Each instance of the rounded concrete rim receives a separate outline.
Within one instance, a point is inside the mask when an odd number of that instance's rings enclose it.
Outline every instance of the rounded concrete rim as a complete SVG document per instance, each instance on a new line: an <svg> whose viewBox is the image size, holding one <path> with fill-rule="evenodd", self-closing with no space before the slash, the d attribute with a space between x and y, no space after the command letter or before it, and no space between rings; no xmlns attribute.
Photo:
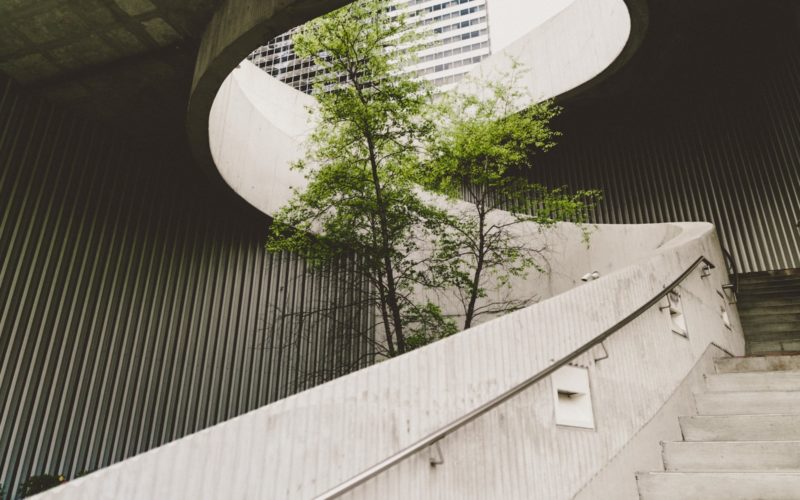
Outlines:
<svg viewBox="0 0 800 500"><path fill-rule="evenodd" d="M190 147L203 172L217 185L221 184L251 205L250 201L228 184L216 165L211 151L209 129L212 106L219 90L230 74L258 44L303 23L347 4L351 0L282 0L274 2L264 2L260 0L225 0L214 14L206 29L200 44L188 104L186 126ZM627 41L619 54L605 69L582 84L554 97L560 99L567 99L582 93L610 77L626 64L636 52L644 39L647 30L649 15L647 0L620 0L626 5L630 19L630 29ZM533 30L539 30L551 22L552 18Z"/></svg>

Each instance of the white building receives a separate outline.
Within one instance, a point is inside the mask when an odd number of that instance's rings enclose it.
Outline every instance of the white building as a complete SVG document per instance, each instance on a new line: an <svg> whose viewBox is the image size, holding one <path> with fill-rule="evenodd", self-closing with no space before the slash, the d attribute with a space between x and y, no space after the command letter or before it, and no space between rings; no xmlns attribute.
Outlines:
<svg viewBox="0 0 800 500"><path fill-rule="evenodd" d="M417 63L407 68L407 71L431 82L440 89L447 89L459 81L476 65L491 54L487 0L397 0L392 2L398 11L406 13L411 21L422 27L433 43L427 48L420 51ZM298 58L293 50L292 38L299 28L294 28L255 50L248 58L260 68L281 81L307 93L311 93L316 67L311 60Z"/></svg>

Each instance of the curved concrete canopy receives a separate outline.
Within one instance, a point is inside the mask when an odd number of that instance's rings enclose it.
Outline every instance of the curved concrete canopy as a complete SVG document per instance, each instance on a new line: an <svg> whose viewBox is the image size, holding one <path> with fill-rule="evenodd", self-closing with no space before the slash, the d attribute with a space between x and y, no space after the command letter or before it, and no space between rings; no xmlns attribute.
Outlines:
<svg viewBox="0 0 800 500"><path fill-rule="evenodd" d="M324 12L310 0L291 3L282 10L261 8L253 20L235 12L234 7L245 8L255 0L230 0L215 16L201 46L189 108L189 131L195 153L212 176L219 177L246 201L268 215L285 203L291 193L290 188L302 186L305 181L302 175L289 169L290 163L302 156L302 142L310 130L306 108L314 103L312 98L274 79L242 58L261 41ZM645 0L575 0L562 11L480 65L477 69L489 77L508 68L512 57L532 70L526 75L525 83L532 96L540 99L573 95L611 74L628 60L641 42L647 23ZM221 23L230 18L238 19L243 31L237 38L235 27ZM326 2L327 11L347 2Z"/></svg>

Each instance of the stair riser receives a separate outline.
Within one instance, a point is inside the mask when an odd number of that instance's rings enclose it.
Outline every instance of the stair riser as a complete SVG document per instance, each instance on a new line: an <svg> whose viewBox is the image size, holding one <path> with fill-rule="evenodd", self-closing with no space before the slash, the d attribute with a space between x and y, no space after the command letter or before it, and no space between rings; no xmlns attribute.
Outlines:
<svg viewBox="0 0 800 500"><path fill-rule="evenodd" d="M761 321L765 319L775 322L782 321L791 321L790 316L800 314L800 304L796 303L779 303L770 300L768 304L763 303L747 305L742 305L738 307L738 312L744 321Z"/></svg>
<svg viewBox="0 0 800 500"><path fill-rule="evenodd" d="M796 333L800 332L800 321L761 322L755 321L743 322L743 326L749 335L755 335L763 333Z"/></svg>
<svg viewBox="0 0 800 500"><path fill-rule="evenodd" d="M769 357L748 357L720 358L714 360L717 373L730 373L776 371L795 370L800 370L800 356L771 356Z"/></svg>
<svg viewBox="0 0 800 500"><path fill-rule="evenodd" d="M800 418L796 415L745 415L741 416L702 416L680 417L679 421L684 440L692 442L709 441L800 441Z"/></svg>
<svg viewBox="0 0 800 500"><path fill-rule="evenodd" d="M783 277L779 277L760 279L740 279L738 285L739 289L759 288L786 285L792 285L800 287L800 279L796 276L787 276Z"/></svg>
<svg viewBox="0 0 800 500"><path fill-rule="evenodd" d="M777 287L774 287L759 289L738 288L737 293L738 297L744 302L748 302L752 300L757 300L765 298L775 298L773 297L792 299L792 298L796 299L800 290L800 286L781 286Z"/></svg>
<svg viewBox="0 0 800 500"><path fill-rule="evenodd" d="M739 415L762 414L800 414L800 392L787 392L729 392L697 394L695 398L699 415Z"/></svg>
<svg viewBox="0 0 800 500"><path fill-rule="evenodd" d="M797 500L800 489L800 474L782 473L750 473L746 474L734 473L656 473L652 474L639 474L637 478L641 500L706 500L713 499L736 500Z"/></svg>
<svg viewBox="0 0 800 500"><path fill-rule="evenodd" d="M787 313L783 314L779 312L774 312L767 314L750 314L749 311L743 310L739 310L740 316L744 322L762 323L763 322L782 322L786 321L790 322L795 321L800 321L800 313Z"/></svg>
<svg viewBox="0 0 800 500"><path fill-rule="evenodd" d="M771 354L784 352L791 353L795 353L800 352L800 340L782 341L778 340L772 341L756 341L751 339L746 342L746 354L751 355Z"/></svg>
<svg viewBox="0 0 800 500"><path fill-rule="evenodd" d="M796 321L800 316L800 312L794 311L783 312L778 309L762 311L748 311L739 309L739 315L743 322L760 322L764 321L769 322Z"/></svg>
<svg viewBox="0 0 800 500"><path fill-rule="evenodd" d="M690 472L745 472L760 471L783 472L800 472L800 441L778 441L776 442L674 442L662 443L664 464L667 471Z"/></svg>
<svg viewBox="0 0 800 500"><path fill-rule="evenodd" d="M710 375L706 377L706 386L709 391L723 392L728 391L800 391L800 371L788 372L744 373L738 373Z"/></svg>
<svg viewBox="0 0 800 500"><path fill-rule="evenodd" d="M784 269L786 270L750 273L739 275L740 282L746 284L764 282L771 282L796 279L800 278L800 270L796 269Z"/></svg>
<svg viewBox="0 0 800 500"><path fill-rule="evenodd" d="M746 342L789 342L800 341L800 333L784 332L767 332L765 333L758 333L746 334L745 337Z"/></svg>

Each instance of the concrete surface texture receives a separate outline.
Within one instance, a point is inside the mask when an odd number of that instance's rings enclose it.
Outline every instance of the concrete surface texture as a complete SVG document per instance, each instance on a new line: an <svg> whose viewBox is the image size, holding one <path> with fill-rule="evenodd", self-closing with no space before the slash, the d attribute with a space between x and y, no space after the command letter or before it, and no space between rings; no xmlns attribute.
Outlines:
<svg viewBox="0 0 800 500"><path fill-rule="evenodd" d="M196 46L220 0L78 0L70 1L48 0L26 1L0 1L0 70L61 107L114 126L132 136L153 138L167 134L171 139L180 138L196 55Z"/></svg>
<svg viewBox="0 0 800 500"><path fill-rule="evenodd" d="M800 443L797 439L800 426L800 372L786 369L785 359L774 362L770 358L733 358L717 360L717 374L708 374L706 386L695 395L698 415L680 418L683 439L663 443L663 471L637 474L641 500L680 498L688 500L714 498L741 500L796 498L800 482ZM783 356L797 362L800 356Z"/></svg>
<svg viewBox="0 0 800 500"><path fill-rule="evenodd" d="M74 481L43 495L47 498L309 498L336 485L526 379L605 330L663 288L701 254L718 263L723 260L710 224L680 224L678 233L652 247L650 255L636 263L619 259L614 272L520 311L492 321L432 345L341 378ZM596 431L555 426L550 381L538 384L440 442L445 463L431 468L428 453L417 454L351 492L351 498L570 498L580 491L663 407L713 343L734 354L743 354L743 338L737 321L729 330L722 321L717 293L728 278L720 265L706 278L697 270L679 286L690 336L672 334L668 315L655 306L594 351L575 361L589 369Z"/></svg>

